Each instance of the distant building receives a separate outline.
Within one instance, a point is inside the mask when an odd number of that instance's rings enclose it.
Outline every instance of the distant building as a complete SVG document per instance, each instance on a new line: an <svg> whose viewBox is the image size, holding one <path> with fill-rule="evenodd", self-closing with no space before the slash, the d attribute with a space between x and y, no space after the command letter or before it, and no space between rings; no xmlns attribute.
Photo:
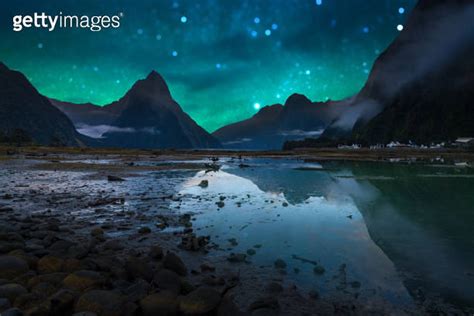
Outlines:
<svg viewBox="0 0 474 316"><path fill-rule="evenodd" d="M474 147L474 138L466 137L461 137L463 138L459 138L455 141L455 145L459 147L470 147L468 148Z"/></svg>

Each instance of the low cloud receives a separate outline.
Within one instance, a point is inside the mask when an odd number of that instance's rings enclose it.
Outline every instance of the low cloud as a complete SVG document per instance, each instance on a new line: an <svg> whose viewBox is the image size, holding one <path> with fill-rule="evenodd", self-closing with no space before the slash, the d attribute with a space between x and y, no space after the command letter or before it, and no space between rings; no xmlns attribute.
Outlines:
<svg viewBox="0 0 474 316"><path fill-rule="evenodd" d="M322 129L318 129L320 130L311 131L297 130L283 131L279 133L279 135L284 136L288 136L307 137L311 137L320 136L323 132L324 130Z"/></svg>
<svg viewBox="0 0 474 316"><path fill-rule="evenodd" d="M77 131L82 134L92 138L99 139L104 138L104 134L109 133L139 133L137 132L146 133L152 135L158 135L162 132L155 127L146 127L138 129L130 127L121 127L106 125L88 125L82 124L77 127Z"/></svg>

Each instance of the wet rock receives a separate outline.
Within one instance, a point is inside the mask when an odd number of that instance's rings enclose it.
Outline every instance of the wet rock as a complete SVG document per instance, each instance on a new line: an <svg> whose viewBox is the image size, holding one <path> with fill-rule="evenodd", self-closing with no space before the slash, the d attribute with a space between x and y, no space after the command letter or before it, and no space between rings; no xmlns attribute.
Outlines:
<svg viewBox="0 0 474 316"><path fill-rule="evenodd" d="M103 237L104 235L104 230L102 228L98 227L91 229L91 236L96 237Z"/></svg>
<svg viewBox="0 0 474 316"><path fill-rule="evenodd" d="M99 316L118 316L122 315L122 300L119 294L111 291L103 290L91 290L82 295L78 300L75 307L75 312L91 312L96 314Z"/></svg>
<svg viewBox="0 0 474 316"><path fill-rule="evenodd" d="M215 203L219 208L223 208L225 205L226 204L222 201L219 201Z"/></svg>
<svg viewBox="0 0 474 316"><path fill-rule="evenodd" d="M151 229L149 227L145 226L140 228L139 227L138 233L141 234L147 234L151 233Z"/></svg>
<svg viewBox="0 0 474 316"><path fill-rule="evenodd" d="M227 260L230 262L234 263L238 263L245 262L247 255L242 253L232 253L228 256Z"/></svg>
<svg viewBox="0 0 474 316"><path fill-rule="evenodd" d="M208 236L201 236L197 237L197 236L193 234L189 234L187 235L182 237L182 239L180 247L183 249L190 251L198 251L202 249L209 243L210 237Z"/></svg>
<svg viewBox="0 0 474 316"><path fill-rule="evenodd" d="M128 287L124 292L126 294L128 302L135 302L139 301L145 297L147 296L151 289L151 287L149 283L148 283L144 280L140 279L135 283Z"/></svg>
<svg viewBox="0 0 474 316"><path fill-rule="evenodd" d="M24 314L20 309L16 308L11 308L7 310L6 310L1 313L2 316L23 316Z"/></svg>
<svg viewBox="0 0 474 316"><path fill-rule="evenodd" d="M20 249L16 249L18 250L11 251L8 255L16 257L26 261L30 269L36 269L37 265L38 259L36 256L25 253L25 251Z"/></svg>
<svg viewBox="0 0 474 316"><path fill-rule="evenodd" d="M51 273L53 274L48 274L40 275L33 277L29 279L27 284L28 288L32 288L43 282L50 283L57 286L62 284L62 282L67 275L67 273Z"/></svg>
<svg viewBox="0 0 474 316"><path fill-rule="evenodd" d="M40 298L44 298L51 295L55 293L57 289L56 286L46 282L42 282L31 288L31 293Z"/></svg>
<svg viewBox="0 0 474 316"><path fill-rule="evenodd" d="M144 279L148 281L151 281L153 277L153 270L151 264L145 259L133 257L130 257L126 260L125 265L125 270L127 273L130 279L134 279L139 278Z"/></svg>
<svg viewBox="0 0 474 316"><path fill-rule="evenodd" d="M246 315L244 312L240 311L236 304L228 297L224 297L221 302L217 310L217 316L242 316Z"/></svg>
<svg viewBox="0 0 474 316"><path fill-rule="evenodd" d="M107 250L117 251L125 249L122 241L117 239L112 239L107 241L106 241L103 246L104 249Z"/></svg>
<svg viewBox="0 0 474 316"><path fill-rule="evenodd" d="M204 276L201 281L202 284L209 286L220 286L225 285L225 281L223 277L219 277L212 275L207 275L209 276Z"/></svg>
<svg viewBox="0 0 474 316"><path fill-rule="evenodd" d="M71 314L74 306L74 302L76 298L75 292L65 289L61 289L51 296L49 299L51 315L66 315Z"/></svg>
<svg viewBox="0 0 474 316"><path fill-rule="evenodd" d="M207 188L209 184L208 180L202 180L199 184L200 187L203 188Z"/></svg>
<svg viewBox="0 0 474 316"><path fill-rule="evenodd" d="M155 284L159 289L164 290L178 294L180 293L181 287L181 281L179 275L175 272L167 269L163 269L159 271L158 271L154 277L153 280Z"/></svg>
<svg viewBox="0 0 474 316"><path fill-rule="evenodd" d="M126 180L122 178L117 176L112 175L108 175L107 178L108 181L111 182L122 182Z"/></svg>
<svg viewBox="0 0 474 316"><path fill-rule="evenodd" d="M290 205L286 202L283 202L282 205L283 207L287 207Z"/></svg>
<svg viewBox="0 0 474 316"><path fill-rule="evenodd" d="M213 289L207 288L198 288L181 299L179 304L179 308L182 313L192 315L197 315L206 314L216 309L220 303L221 299L221 294L217 291Z"/></svg>
<svg viewBox="0 0 474 316"><path fill-rule="evenodd" d="M229 243L234 247L238 245L238 241L234 238L230 238L229 240L228 238Z"/></svg>
<svg viewBox="0 0 474 316"><path fill-rule="evenodd" d="M80 260L73 258L69 258L64 261L64 263L63 270L66 272L73 272L79 270L81 270L82 265Z"/></svg>
<svg viewBox="0 0 474 316"><path fill-rule="evenodd" d="M256 251L253 249L248 249L247 252L248 255L252 256L256 254Z"/></svg>
<svg viewBox="0 0 474 316"><path fill-rule="evenodd" d="M272 310L274 311L279 309L279 303L277 299L273 297L265 297L256 300L249 305L249 310L253 315L254 313L253 312L260 309L267 309Z"/></svg>
<svg viewBox="0 0 474 316"><path fill-rule="evenodd" d="M14 256L0 256L0 279L6 279L10 280L23 274L27 272L29 269L27 262L24 260Z"/></svg>
<svg viewBox="0 0 474 316"><path fill-rule="evenodd" d="M68 240L59 240L55 242L49 247L49 250L53 252L66 253L71 247L76 245L75 243Z"/></svg>
<svg viewBox="0 0 474 316"><path fill-rule="evenodd" d="M188 270L181 258L179 257L175 254L171 252L168 252L163 259L163 266L166 268L175 272L179 275L183 276L187 275Z"/></svg>
<svg viewBox="0 0 474 316"><path fill-rule="evenodd" d="M157 260L161 260L163 257L163 251L161 247L157 245L150 247L150 251L149 254L151 258Z"/></svg>
<svg viewBox="0 0 474 316"><path fill-rule="evenodd" d="M81 270L70 274L63 280L63 284L68 288L74 290L82 292L88 289L99 287L105 282L105 280L100 273L93 271L85 270Z"/></svg>
<svg viewBox="0 0 474 316"><path fill-rule="evenodd" d="M313 268L313 272L317 275L321 275L325 273L325 268L319 265L318 265Z"/></svg>
<svg viewBox="0 0 474 316"><path fill-rule="evenodd" d="M167 316L172 316L177 315L178 311L178 300L176 294L171 292L165 291L153 294L146 297L140 301L140 306L144 316L154 316L158 315Z"/></svg>
<svg viewBox="0 0 474 316"><path fill-rule="evenodd" d="M7 298L10 302L14 302L15 299L20 295L24 294L28 292L24 287L18 284L11 283L9 284L5 284L0 286L0 297Z"/></svg>
<svg viewBox="0 0 474 316"><path fill-rule="evenodd" d="M215 267L210 265L206 263L204 263L200 265L201 272L213 272L217 269Z"/></svg>
<svg viewBox="0 0 474 316"><path fill-rule="evenodd" d="M274 263L275 268L280 269L286 269L287 265L287 264L284 260L280 259L277 259Z"/></svg>
<svg viewBox="0 0 474 316"><path fill-rule="evenodd" d="M39 273L44 274L59 272L62 270L64 264L64 260L60 258L53 256L43 256L38 262L38 266L37 268Z"/></svg>
<svg viewBox="0 0 474 316"><path fill-rule="evenodd" d="M11 306L10 301L6 298L0 298L0 313L5 310L9 309Z"/></svg>

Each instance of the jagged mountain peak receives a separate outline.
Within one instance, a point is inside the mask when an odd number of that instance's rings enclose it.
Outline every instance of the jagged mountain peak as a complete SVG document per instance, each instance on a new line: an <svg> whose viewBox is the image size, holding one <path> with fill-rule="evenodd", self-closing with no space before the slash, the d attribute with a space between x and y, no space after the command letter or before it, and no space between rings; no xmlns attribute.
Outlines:
<svg viewBox="0 0 474 316"><path fill-rule="evenodd" d="M133 86L130 91L137 92L141 94L145 94L153 96L167 97L171 98L171 94L168 86L166 82L162 76L156 71L152 70L145 79L140 80L136 82Z"/></svg>

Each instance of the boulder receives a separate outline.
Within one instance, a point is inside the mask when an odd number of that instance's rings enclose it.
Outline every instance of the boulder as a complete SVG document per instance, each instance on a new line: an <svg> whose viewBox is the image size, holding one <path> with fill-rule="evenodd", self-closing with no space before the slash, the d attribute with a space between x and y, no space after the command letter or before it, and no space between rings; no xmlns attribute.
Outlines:
<svg viewBox="0 0 474 316"><path fill-rule="evenodd" d="M159 289L168 291L177 294L179 294L181 289L181 281L179 276L176 272L166 269L162 269L155 275L153 280L155 284Z"/></svg>
<svg viewBox="0 0 474 316"><path fill-rule="evenodd" d="M99 316L120 316L122 313L122 300L120 295L116 293L111 291L101 290L92 290L83 294L78 300L75 307L75 312L91 312L96 314Z"/></svg>
<svg viewBox="0 0 474 316"><path fill-rule="evenodd" d="M65 289L61 289L52 295L49 299L51 315L66 315L71 314L74 306L74 302L76 298L75 292Z"/></svg>
<svg viewBox="0 0 474 316"><path fill-rule="evenodd" d="M0 256L0 279L6 279L11 280L27 272L29 269L28 265L26 261L20 258L13 256Z"/></svg>
<svg viewBox="0 0 474 316"><path fill-rule="evenodd" d="M146 297L140 301L140 306L144 316L154 316L158 315L163 316L172 316L177 315L178 311L178 300L176 294L171 292L165 291L153 294Z"/></svg>
<svg viewBox="0 0 474 316"><path fill-rule="evenodd" d="M14 302L17 297L28 292L24 287L18 284L12 283L8 284L5 284L0 286L0 297L6 298L12 303Z"/></svg>
<svg viewBox="0 0 474 316"><path fill-rule="evenodd" d="M70 289L75 290L82 292L88 289L95 288L101 286L105 281L101 274L97 272L88 270L82 270L69 274L63 281L64 286Z"/></svg>
<svg viewBox="0 0 474 316"><path fill-rule="evenodd" d="M151 264L146 260L142 258L130 257L126 260L125 265L125 269L130 279L135 279L140 278L149 281L151 281L153 277L153 270Z"/></svg>
<svg viewBox="0 0 474 316"><path fill-rule="evenodd" d="M166 268L175 272L179 275L183 276L187 275L188 270L181 258L179 257L175 254L171 252L168 252L163 259L163 266Z"/></svg>
<svg viewBox="0 0 474 316"><path fill-rule="evenodd" d="M196 315L205 314L209 313L218 307L220 303L221 299L221 294L217 291L213 289L201 287L195 290L180 300L179 309L183 314Z"/></svg>
<svg viewBox="0 0 474 316"><path fill-rule="evenodd" d="M64 260L60 258L53 256L49 256L49 255L41 258L38 262L38 266L37 268L39 273L44 274L54 273L62 271L62 270L64 264Z"/></svg>

